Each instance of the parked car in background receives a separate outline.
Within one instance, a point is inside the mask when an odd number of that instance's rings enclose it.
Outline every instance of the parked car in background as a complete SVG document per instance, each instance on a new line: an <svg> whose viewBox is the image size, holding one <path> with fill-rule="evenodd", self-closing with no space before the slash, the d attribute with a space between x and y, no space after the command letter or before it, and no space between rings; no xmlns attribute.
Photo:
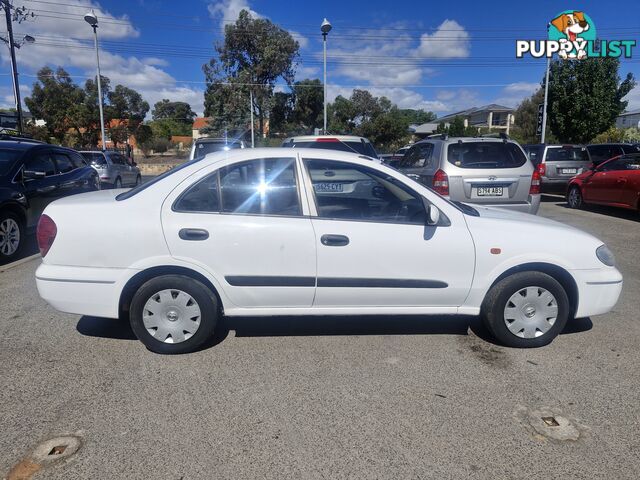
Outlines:
<svg viewBox="0 0 640 480"><path fill-rule="evenodd" d="M410 149L411 145L407 145L399 149L392 154L379 155L380 159L386 164L395 168L396 168L408 150Z"/></svg>
<svg viewBox="0 0 640 480"><path fill-rule="evenodd" d="M0 140L0 261L9 261L18 254L28 234L34 231L41 213L50 202L66 196L99 189L99 181L97 172L87 165L81 155L73 150L27 139L18 140Z"/></svg>
<svg viewBox="0 0 640 480"><path fill-rule="evenodd" d="M445 136L432 137L414 144L399 163L397 168L402 172L453 201L500 207L527 213L537 214L540 201L540 175L529 160L520 145L511 140L491 137L449 137Z"/></svg>
<svg viewBox="0 0 640 480"><path fill-rule="evenodd" d="M591 144L586 146L589 153L591 162L596 166L605 161L624 154L640 153L640 147L636 145L627 143L608 143L604 144Z"/></svg>
<svg viewBox="0 0 640 480"><path fill-rule="evenodd" d="M281 146L287 148L317 148L355 153L368 156L378 160L378 155L374 147L369 140L363 137L342 135L309 135L307 136L301 136L291 137L284 140Z"/></svg>
<svg viewBox="0 0 640 480"><path fill-rule="evenodd" d="M572 208L579 208L586 204L595 204L615 206L640 211L640 154L628 154L606 161L575 177L570 181L567 193L567 203Z"/></svg>
<svg viewBox="0 0 640 480"><path fill-rule="evenodd" d="M480 315L499 342L512 347L539 347L552 341L572 319L606 313L616 304L622 288L622 277L607 246L591 235L546 219L501 210L453 203L395 170L360 154L316 149L270 148L221 152L184 164L136 188L120 193L105 191L56 201L46 209L38 228L43 261L35 273L38 292L52 307L68 313L117 319L127 315L135 335L153 352L182 353L195 350L212 337L221 316L455 314ZM488 142L468 145L450 154L464 162L463 150L501 147ZM519 148L513 159L519 164L525 153L516 145L507 143L506 152ZM128 248L104 248L128 238ZM347 189L355 178L363 188Z"/></svg>
<svg viewBox="0 0 640 480"><path fill-rule="evenodd" d="M529 158L540 174L542 191L561 191L564 195L568 183L571 178L589 169L591 165L591 161L586 147L579 145L560 145L538 144L523 145L523 147Z"/></svg>
<svg viewBox="0 0 640 480"><path fill-rule="evenodd" d="M203 157L209 153L221 151L226 151L236 149L242 149L246 148L244 141L240 139L218 138L209 138L203 137L195 140L192 145L189 159L191 160Z"/></svg>
<svg viewBox="0 0 640 480"><path fill-rule="evenodd" d="M88 164L92 166L98 173L102 185L118 189L124 187L128 187L137 185L141 183L141 173L135 162L129 163L124 155L113 151L82 151L80 152Z"/></svg>

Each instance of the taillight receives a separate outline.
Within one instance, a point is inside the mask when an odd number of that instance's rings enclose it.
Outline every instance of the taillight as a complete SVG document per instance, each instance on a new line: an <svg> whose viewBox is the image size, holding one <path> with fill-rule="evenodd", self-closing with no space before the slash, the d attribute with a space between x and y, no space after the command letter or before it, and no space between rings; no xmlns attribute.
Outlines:
<svg viewBox="0 0 640 480"><path fill-rule="evenodd" d="M537 170L540 176L545 176L546 172L546 163L541 163L537 166Z"/></svg>
<svg viewBox="0 0 640 480"><path fill-rule="evenodd" d="M433 187L434 191L444 196L449 196L449 188L448 175L442 170L440 169L436 171L433 177Z"/></svg>
<svg viewBox="0 0 640 480"><path fill-rule="evenodd" d="M55 223L48 215L42 215L38 222L36 235L39 249L42 257L45 257L52 245L57 235L57 228Z"/></svg>
<svg viewBox="0 0 640 480"><path fill-rule="evenodd" d="M534 170L531 181L531 184L529 192L530 195L536 194L540 194L541 176L539 170Z"/></svg>

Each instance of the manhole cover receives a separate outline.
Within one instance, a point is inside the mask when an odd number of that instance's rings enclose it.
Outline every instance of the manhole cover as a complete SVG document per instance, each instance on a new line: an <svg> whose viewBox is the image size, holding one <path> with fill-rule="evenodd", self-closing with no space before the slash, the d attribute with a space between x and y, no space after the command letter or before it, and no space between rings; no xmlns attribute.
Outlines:
<svg viewBox="0 0 640 480"><path fill-rule="evenodd" d="M62 436L45 441L36 447L32 455L34 461L41 463L45 463L67 458L77 452L81 444L79 438L74 436Z"/></svg>
<svg viewBox="0 0 640 480"><path fill-rule="evenodd" d="M529 409L521 406L516 413L524 425L533 429L533 433L539 435L558 441L576 441L580 438L581 432L586 428L562 415L559 411L544 407L537 409Z"/></svg>

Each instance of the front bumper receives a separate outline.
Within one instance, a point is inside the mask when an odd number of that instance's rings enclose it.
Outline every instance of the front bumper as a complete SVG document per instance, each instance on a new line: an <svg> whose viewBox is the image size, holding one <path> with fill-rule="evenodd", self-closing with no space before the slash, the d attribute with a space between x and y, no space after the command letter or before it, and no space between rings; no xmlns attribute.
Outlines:
<svg viewBox="0 0 640 480"><path fill-rule="evenodd" d="M41 298L57 310L67 313L110 318L118 318L120 297L125 284L138 271L129 269L95 268L68 266L49 265L42 263L36 271L36 285Z"/></svg>
<svg viewBox="0 0 640 480"><path fill-rule="evenodd" d="M616 304L621 294L623 283L623 278L621 273L614 267L604 267L599 269L579 270L574 270L570 272L573 276L578 286L578 304L575 316L577 318L588 317L607 313L611 311Z"/></svg>

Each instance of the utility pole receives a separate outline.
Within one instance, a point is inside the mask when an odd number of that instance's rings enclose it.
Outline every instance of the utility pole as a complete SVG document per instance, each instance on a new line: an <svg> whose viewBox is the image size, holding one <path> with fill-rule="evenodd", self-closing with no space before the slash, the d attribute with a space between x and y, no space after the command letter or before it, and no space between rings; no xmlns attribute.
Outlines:
<svg viewBox="0 0 640 480"><path fill-rule="evenodd" d="M11 11L11 6L8 0L0 0L5 12L8 36L8 40L12 73L13 86L17 115L18 116L17 127L19 134L23 134L23 115L20 94L19 83L15 53L15 45L13 35Z"/></svg>
<svg viewBox="0 0 640 480"><path fill-rule="evenodd" d="M101 129L102 150L106 151L106 143L104 119L103 106L103 102L101 86L101 77L99 59L99 52L97 31L98 25L98 21L97 16L92 8L92 10L84 16L84 20L92 27L94 34L94 43L96 55L97 84L98 92L98 99L100 119Z"/></svg>
<svg viewBox="0 0 640 480"><path fill-rule="evenodd" d="M251 133L251 148L255 148L254 126L254 122L253 101L253 96L252 89L250 89L250 111Z"/></svg>
<svg viewBox="0 0 640 480"><path fill-rule="evenodd" d="M321 30L323 38L323 85L324 89L323 96L324 109L323 118L323 135L327 135L327 59L326 48L327 36L332 27L329 21L325 18L321 25Z"/></svg>
<svg viewBox="0 0 640 480"><path fill-rule="evenodd" d="M547 120L548 96L549 75L550 71L550 63L551 57L547 57L546 73L545 80L545 90L544 95L543 114L542 125L541 140L541 144L545 143L546 126ZM547 28L548 30L552 24L548 24Z"/></svg>

